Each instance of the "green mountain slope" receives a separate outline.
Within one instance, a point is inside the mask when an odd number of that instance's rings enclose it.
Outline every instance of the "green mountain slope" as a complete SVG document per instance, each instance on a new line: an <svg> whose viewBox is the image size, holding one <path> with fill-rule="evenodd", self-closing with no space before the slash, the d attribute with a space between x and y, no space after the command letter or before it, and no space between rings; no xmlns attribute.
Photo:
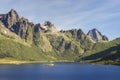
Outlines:
<svg viewBox="0 0 120 80"><path fill-rule="evenodd" d="M80 57L79 61L88 62L95 63L110 64L120 64L120 38L114 40L113 41L105 42L100 42L95 44L93 50L86 52L84 55L80 56Z"/></svg>
<svg viewBox="0 0 120 80"><path fill-rule="evenodd" d="M15 41L5 37L1 35L0 36L0 58L13 58L23 60L44 60L47 58L43 55L45 54L41 54L42 52L39 48L39 51L37 48L31 47L29 46Z"/></svg>

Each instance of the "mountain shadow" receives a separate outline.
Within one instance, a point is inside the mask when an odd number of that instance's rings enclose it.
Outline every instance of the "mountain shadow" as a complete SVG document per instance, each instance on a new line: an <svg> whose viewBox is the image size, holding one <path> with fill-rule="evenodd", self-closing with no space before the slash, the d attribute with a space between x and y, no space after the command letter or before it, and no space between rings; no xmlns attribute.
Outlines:
<svg viewBox="0 0 120 80"><path fill-rule="evenodd" d="M111 48L105 50L91 55L86 57L80 58L83 60L94 60L98 61L107 60L111 60L120 59L120 43L119 45L111 47Z"/></svg>

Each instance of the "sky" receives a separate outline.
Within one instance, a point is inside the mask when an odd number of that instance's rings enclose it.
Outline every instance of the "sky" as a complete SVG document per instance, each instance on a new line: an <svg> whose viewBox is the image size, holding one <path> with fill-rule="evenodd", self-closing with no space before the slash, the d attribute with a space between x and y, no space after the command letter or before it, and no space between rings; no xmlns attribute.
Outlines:
<svg viewBox="0 0 120 80"><path fill-rule="evenodd" d="M43 24L46 21L51 21L59 30L62 29L68 30L69 29L75 29L75 28L79 29L79 28L83 30L86 33L90 30L94 28L97 28L101 33L105 35L111 40L120 37L120 0L0 0L0 14L8 13L11 9L13 9L17 11L20 16L20 17L24 17L28 19L30 19L28 20L35 23L39 23Z"/></svg>

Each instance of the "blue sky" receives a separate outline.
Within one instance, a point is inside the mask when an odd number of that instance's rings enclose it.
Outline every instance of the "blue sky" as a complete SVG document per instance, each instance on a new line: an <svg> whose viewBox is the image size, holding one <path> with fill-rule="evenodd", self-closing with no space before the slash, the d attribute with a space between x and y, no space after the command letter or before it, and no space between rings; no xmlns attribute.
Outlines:
<svg viewBox="0 0 120 80"><path fill-rule="evenodd" d="M58 29L66 29L81 28L86 34L90 29L95 28L96 28L99 30L109 38L110 40L120 37L120 0L0 0L0 14L9 12L11 9L15 9L19 14L21 18L22 16L29 19L31 21L35 23L41 23L41 24L48 20L55 24Z"/></svg>

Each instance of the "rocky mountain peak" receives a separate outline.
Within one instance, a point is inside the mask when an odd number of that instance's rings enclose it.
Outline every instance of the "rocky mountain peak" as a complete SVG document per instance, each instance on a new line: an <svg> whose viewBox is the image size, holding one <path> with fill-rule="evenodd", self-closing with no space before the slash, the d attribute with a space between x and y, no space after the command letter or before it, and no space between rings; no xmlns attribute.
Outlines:
<svg viewBox="0 0 120 80"><path fill-rule="evenodd" d="M48 21L45 21L44 24L41 25L41 29L45 31L46 32L52 32L53 33L58 32L58 31L52 22Z"/></svg>
<svg viewBox="0 0 120 80"><path fill-rule="evenodd" d="M1 18L1 20L7 28L11 28L11 26L15 24L15 23L19 21L19 16L17 12L13 9L11 9L8 13L3 15Z"/></svg>
<svg viewBox="0 0 120 80"><path fill-rule="evenodd" d="M87 32L88 37L89 37L94 41L96 42L100 40L107 41L108 41L108 39L105 35L101 35L103 34L98 30L95 28L91 30L89 30L88 34Z"/></svg>
<svg viewBox="0 0 120 80"><path fill-rule="evenodd" d="M19 15L16 13L18 12L13 9L11 9L8 14L16 14Z"/></svg>
<svg viewBox="0 0 120 80"><path fill-rule="evenodd" d="M7 15L11 18L16 20L17 22L19 18L19 16L17 12L18 11L16 11L13 9L11 9L10 12L9 11Z"/></svg>
<svg viewBox="0 0 120 80"><path fill-rule="evenodd" d="M45 21L44 26L46 26L51 27L55 25L53 24L49 21Z"/></svg>

